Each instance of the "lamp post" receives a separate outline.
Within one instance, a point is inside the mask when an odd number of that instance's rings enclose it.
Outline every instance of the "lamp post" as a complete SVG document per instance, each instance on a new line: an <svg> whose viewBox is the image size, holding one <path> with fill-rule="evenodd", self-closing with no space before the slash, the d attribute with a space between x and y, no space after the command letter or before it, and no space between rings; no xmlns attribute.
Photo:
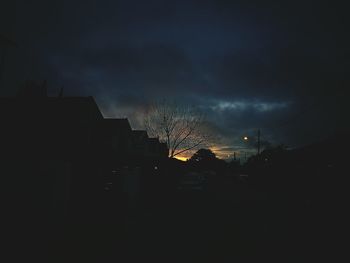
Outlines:
<svg viewBox="0 0 350 263"><path fill-rule="evenodd" d="M260 140L260 136L261 134L260 129L258 129L257 134L257 153L259 156L260 152L260 146L261 148ZM249 137L248 136L244 136L243 139L244 141L248 141L249 139Z"/></svg>
<svg viewBox="0 0 350 263"><path fill-rule="evenodd" d="M258 156L260 153L260 129L258 129L258 137L257 135L258 139L257 144L258 150L257 148L258 152Z"/></svg>

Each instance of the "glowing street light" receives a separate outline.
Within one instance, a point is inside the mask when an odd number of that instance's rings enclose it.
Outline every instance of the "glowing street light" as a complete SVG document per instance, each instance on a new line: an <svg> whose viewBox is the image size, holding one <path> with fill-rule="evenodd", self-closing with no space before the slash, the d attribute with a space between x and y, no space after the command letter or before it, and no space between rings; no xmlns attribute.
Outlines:
<svg viewBox="0 0 350 263"><path fill-rule="evenodd" d="M260 129L258 129L257 134L257 153L259 156L260 152ZM249 138L246 136L244 136L243 139L244 141L248 141Z"/></svg>

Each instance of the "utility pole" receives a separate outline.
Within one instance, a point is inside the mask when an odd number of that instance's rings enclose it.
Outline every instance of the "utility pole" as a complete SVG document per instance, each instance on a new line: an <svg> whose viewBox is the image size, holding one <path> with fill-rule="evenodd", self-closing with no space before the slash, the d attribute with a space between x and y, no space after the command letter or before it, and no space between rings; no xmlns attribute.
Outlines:
<svg viewBox="0 0 350 263"><path fill-rule="evenodd" d="M257 152L259 156L260 153L260 129L258 129L258 133L257 144Z"/></svg>
<svg viewBox="0 0 350 263"><path fill-rule="evenodd" d="M1 57L0 60L0 88L2 85L2 76L4 69L5 55L5 51L2 51Z"/></svg>

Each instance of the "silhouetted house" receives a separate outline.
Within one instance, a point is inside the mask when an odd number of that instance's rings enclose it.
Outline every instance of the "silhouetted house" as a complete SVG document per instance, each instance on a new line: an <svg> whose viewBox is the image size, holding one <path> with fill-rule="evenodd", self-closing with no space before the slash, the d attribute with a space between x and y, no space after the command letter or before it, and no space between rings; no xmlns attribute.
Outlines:
<svg viewBox="0 0 350 263"><path fill-rule="evenodd" d="M35 204L37 209L33 214L41 215L44 211L51 213L54 218L59 218L69 211L80 216L84 220L95 217L102 207L111 208L113 197L124 197L119 193L124 192L129 198L134 200L145 187L145 177L154 175L155 169L161 161L167 157L168 151L166 145L155 138L149 139L146 131L132 130L128 119L104 119L97 105L92 97L48 97L46 93L46 83L39 85L30 81L25 88L20 91L17 97L5 98L0 98L0 172L2 183L8 191L7 195L9 200L17 200L13 206L19 206L18 211L33 211L31 205ZM20 218L27 215L21 213Z"/></svg>
<svg viewBox="0 0 350 263"><path fill-rule="evenodd" d="M99 144L98 151L100 163L100 170L99 172L100 176L103 180L103 188L105 192L107 192L110 197L120 197L120 192L123 190L124 178L128 171L131 164L132 136L131 138L132 131L128 119L122 119L108 118L100 121L98 127L97 140L98 138Z"/></svg>
<svg viewBox="0 0 350 263"><path fill-rule="evenodd" d="M133 130L132 133L133 151L133 155L137 160L144 159L148 154L148 139L149 139L146 131L142 130Z"/></svg>
<svg viewBox="0 0 350 263"><path fill-rule="evenodd" d="M167 158L169 155L169 149L166 143L165 142L161 142L159 146L159 150L162 157L163 156Z"/></svg>
<svg viewBox="0 0 350 263"><path fill-rule="evenodd" d="M39 199L46 208L51 206L66 210L68 200L73 200L91 198L98 192L98 180L97 175L98 165L96 161L98 154L95 150L97 145L96 132L97 123L101 121L103 117L92 97L69 97L58 98L42 96L37 94L32 96L24 96L9 98L0 98L0 120L1 124L0 135L0 156L1 160L0 173L3 177L5 185L16 185L16 189L12 191L9 195L23 196L22 200Z"/></svg>
<svg viewBox="0 0 350 263"><path fill-rule="evenodd" d="M161 143L158 138L149 138L148 141L148 156L153 159L163 159L167 157L168 157L168 148L166 144L167 143Z"/></svg>
<svg viewBox="0 0 350 263"><path fill-rule="evenodd" d="M2 146L2 151L6 151L6 155L13 153L17 158L20 156L33 157L34 154L45 158L74 159L87 154L86 150L91 150L94 143L93 138L96 131L96 123L103 118L101 113L92 97L73 97L69 98L0 98L0 117L2 124L1 134Z"/></svg>
<svg viewBox="0 0 350 263"><path fill-rule="evenodd" d="M123 161L124 162L128 161L130 155L132 150L132 131L129 122L126 118L122 119L106 118L101 121L99 125L98 140L99 138L102 148L102 154L108 159L113 162Z"/></svg>

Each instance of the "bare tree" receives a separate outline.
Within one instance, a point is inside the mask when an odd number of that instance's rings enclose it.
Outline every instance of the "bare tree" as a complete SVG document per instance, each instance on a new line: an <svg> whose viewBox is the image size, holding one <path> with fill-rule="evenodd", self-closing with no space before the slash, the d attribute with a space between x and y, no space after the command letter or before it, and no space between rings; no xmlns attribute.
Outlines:
<svg viewBox="0 0 350 263"><path fill-rule="evenodd" d="M178 155L205 145L209 142L210 136L204 124L204 115L191 106L185 106L164 101L162 102L153 104L150 109L144 120L145 127L149 135L154 137L158 137L160 141L164 142L167 144L169 151L169 157L173 158Z"/></svg>

